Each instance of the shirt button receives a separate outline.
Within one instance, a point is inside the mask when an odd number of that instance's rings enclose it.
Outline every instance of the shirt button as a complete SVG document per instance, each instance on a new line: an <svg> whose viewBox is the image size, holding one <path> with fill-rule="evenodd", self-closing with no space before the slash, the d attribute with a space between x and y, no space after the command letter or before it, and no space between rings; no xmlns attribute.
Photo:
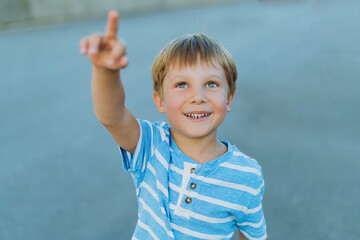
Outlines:
<svg viewBox="0 0 360 240"><path fill-rule="evenodd" d="M196 168L191 168L190 172L193 173L194 173L195 169Z"/></svg>
<svg viewBox="0 0 360 240"><path fill-rule="evenodd" d="M198 186L194 183L191 183L190 186L191 189L194 189Z"/></svg>
<svg viewBox="0 0 360 240"><path fill-rule="evenodd" d="M192 202L192 199L189 197L188 196L185 200L186 203L189 204Z"/></svg>

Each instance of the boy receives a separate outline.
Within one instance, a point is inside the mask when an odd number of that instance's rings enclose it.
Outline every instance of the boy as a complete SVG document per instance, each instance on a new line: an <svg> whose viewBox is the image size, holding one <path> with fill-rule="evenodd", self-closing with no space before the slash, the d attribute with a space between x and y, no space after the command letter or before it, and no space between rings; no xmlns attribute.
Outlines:
<svg viewBox="0 0 360 240"><path fill-rule="evenodd" d="M117 38L117 28L118 14L113 11L108 14L108 21L105 35L94 34L89 38L83 38L80 43L81 54L87 54L93 65L92 92L96 118L105 126L119 146L122 156L125 170L132 173L138 200L138 221L132 239L231 239L236 227L241 230L240 239L266 239L266 227L262 209L262 198L264 186L261 170L257 162L241 153L237 148L226 141L217 140L217 129L223 121L230 109L234 94L237 75L235 63L230 54L219 42L203 34L193 34L180 37L166 45L156 58L153 65L154 100L159 112L166 113L169 125L164 122L151 123L134 117L124 105L124 91L120 78L119 70L126 67L128 63L125 44Z"/></svg>

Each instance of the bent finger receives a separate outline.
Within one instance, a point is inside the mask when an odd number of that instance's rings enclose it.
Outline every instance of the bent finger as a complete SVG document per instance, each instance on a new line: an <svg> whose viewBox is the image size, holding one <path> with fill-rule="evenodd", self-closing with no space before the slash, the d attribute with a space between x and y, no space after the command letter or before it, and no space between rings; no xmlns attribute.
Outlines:
<svg viewBox="0 0 360 240"><path fill-rule="evenodd" d="M102 38L100 34L98 33L93 33L90 38L89 41L89 48L88 53L91 54L96 54L98 53L101 41L101 37Z"/></svg>
<svg viewBox="0 0 360 240"><path fill-rule="evenodd" d="M128 64L129 60L128 62L128 58L125 54L123 57L122 55L119 59L113 60L115 59L109 59L107 63L109 67L109 68L116 69L120 69L125 68Z"/></svg>
<svg viewBox="0 0 360 240"><path fill-rule="evenodd" d="M108 13L108 19L105 33L105 37L112 39L116 39L117 35L118 27L118 13L114 10L113 10Z"/></svg>
<svg viewBox="0 0 360 240"><path fill-rule="evenodd" d="M88 50L89 40L87 37L85 37L81 39L80 42L80 52L82 55L86 55Z"/></svg>
<svg viewBox="0 0 360 240"><path fill-rule="evenodd" d="M127 67L127 66L129 62L128 57L127 56L123 56L120 60L119 64L120 68L124 68Z"/></svg>
<svg viewBox="0 0 360 240"><path fill-rule="evenodd" d="M110 58L114 59L114 60L126 55L126 48L124 44L122 42L118 41L117 42L114 46L110 54Z"/></svg>

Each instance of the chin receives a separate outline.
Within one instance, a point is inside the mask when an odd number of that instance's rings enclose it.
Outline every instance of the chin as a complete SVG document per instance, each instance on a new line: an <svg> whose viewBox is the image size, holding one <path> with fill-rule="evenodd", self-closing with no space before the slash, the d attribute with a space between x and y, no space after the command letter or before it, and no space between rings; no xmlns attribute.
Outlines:
<svg viewBox="0 0 360 240"><path fill-rule="evenodd" d="M196 131L187 132L179 133L182 135L188 138L197 139L205 138L213 135L216 136L216 130L214 131L198 131L194 132Z"/></svg>

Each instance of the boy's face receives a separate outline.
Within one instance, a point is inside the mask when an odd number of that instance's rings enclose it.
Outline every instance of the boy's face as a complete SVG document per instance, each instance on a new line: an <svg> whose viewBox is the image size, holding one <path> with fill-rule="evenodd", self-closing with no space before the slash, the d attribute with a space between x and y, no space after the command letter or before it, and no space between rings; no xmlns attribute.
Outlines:
<svg viewBox="0 0 360 240"><path fill-rule="evenodd" d="M179 137L202 138L211 136L216 138L216 131L225 118L226 112L230 111L231 104L234 94L231 94L228 98L228 86L224 72L221 66L215 61L213 65L199 62L194 66L189 66L181 68L174 67L170 68L164 79L162 88L163 90L162 99L158 93L154 92L154 100L160 113L167 113L167 118L170 124L173 137Z"/></svg>

